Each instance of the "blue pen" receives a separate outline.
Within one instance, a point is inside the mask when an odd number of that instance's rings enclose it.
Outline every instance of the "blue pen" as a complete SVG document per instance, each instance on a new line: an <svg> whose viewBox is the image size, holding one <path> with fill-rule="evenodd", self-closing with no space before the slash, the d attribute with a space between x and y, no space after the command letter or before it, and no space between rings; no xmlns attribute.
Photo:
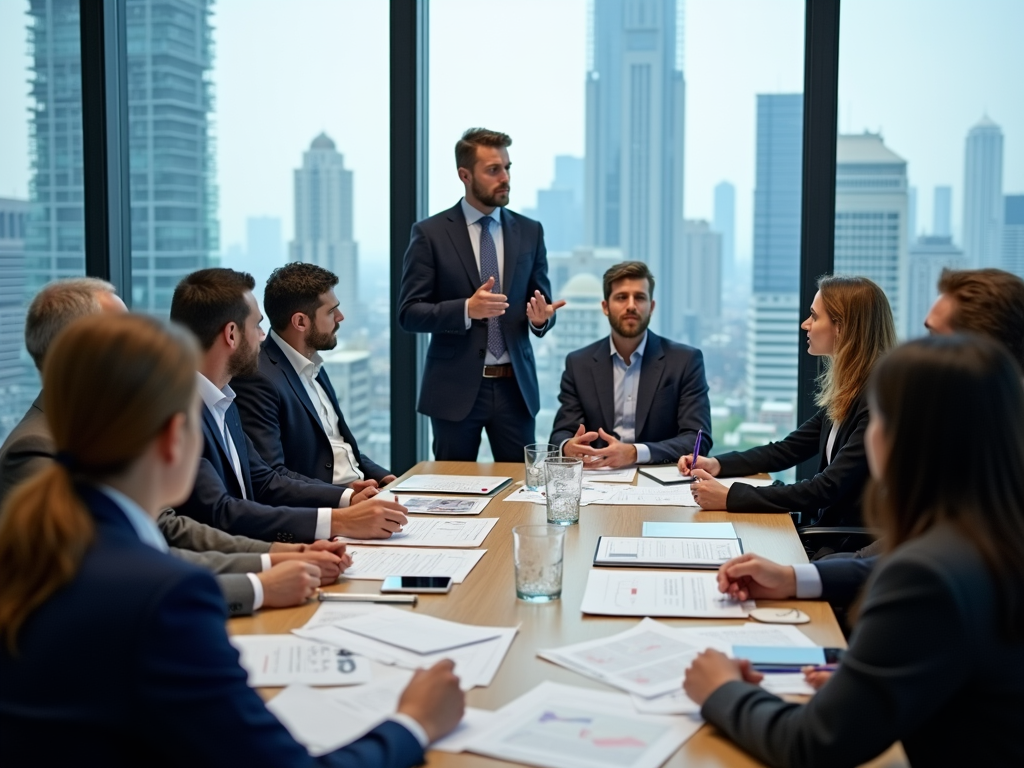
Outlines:
<svg viewBox="0 0 1024 768"><path fill-rule="evenodd" d="M699 450L701 445L702 439L702 429L699 429L697 435L693 452L693 460L691 464L691 475L696 466L699 455Z"/></svg>

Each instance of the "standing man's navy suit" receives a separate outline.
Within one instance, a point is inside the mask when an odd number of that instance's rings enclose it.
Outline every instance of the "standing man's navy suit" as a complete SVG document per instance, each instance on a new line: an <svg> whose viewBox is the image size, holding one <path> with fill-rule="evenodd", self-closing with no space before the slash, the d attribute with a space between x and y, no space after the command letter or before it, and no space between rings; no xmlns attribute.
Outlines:
<svg viewBox="0 0 1024 768"><path fill-rule="evenodd" d="M529 333L542 337L554 324L554 315L543 328L534 328L527 317L526 305L536 290L551 302L543 233L540 223L504 208L496 208L491 216L500 217L504 262L500 293L507 295L508 310L499 319L511 365L510 376L484 379L484 366L488 351L488 322L474 319L466 328L466 302L484 282L470 237L462 200L452 208L413 225L410 244L405 255L399 301L399 321L404 331L432 334L423 374L418 410L432 419L435 434L434 453L438 460L475 460L483 428L487 432L496 461L522 461L522 447L535 441L535 416L540 406L535 360Z"/></svg>
<svg viewBox="0 0 1024 768"><path fill-rule="evenodd" d="M274 338L269 335L263 343L259 357L259 372L252 376L232 378L243 429L261 458L276 469L284 469L328 483L333 480L335 456L319 416L295 370ZM325 391L337 415L341 435L351 448L365 477L379 482L390 473L360 452L354 437L344 420L335 391L325 371L321 369L315 379Z"/></svg>

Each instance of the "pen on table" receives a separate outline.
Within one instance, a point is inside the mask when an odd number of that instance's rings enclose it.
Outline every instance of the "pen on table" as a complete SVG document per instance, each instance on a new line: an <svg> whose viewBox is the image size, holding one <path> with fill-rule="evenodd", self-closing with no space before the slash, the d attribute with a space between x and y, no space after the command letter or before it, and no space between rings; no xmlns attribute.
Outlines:
<svg viewBox="0 0 1024 768"><path fill-rule="evenodd" d="M408 604L415 605L417 602L417 596L413 594L401 594L395 595L325 592L321 590L318 597L319 602L363 602L386 603Z"/></svg>
<svg viewBox="0 0 1024 768"><path fill-rule="evenodd" d="M695 470L699 455L699 451L702 440L702 429L699 429L696 438L693 453L693 459L691 465L691 475L694 469Z"/></svg>
<svg viewBox="0 0 1024 768"><path fill-rule="evenodd" d="M828 665L753 665L753 670L767 674L789 674L802 672L807 666L812 666L811 671L819 671L832 672L837 669L837 665L830 664Z"/></svg>

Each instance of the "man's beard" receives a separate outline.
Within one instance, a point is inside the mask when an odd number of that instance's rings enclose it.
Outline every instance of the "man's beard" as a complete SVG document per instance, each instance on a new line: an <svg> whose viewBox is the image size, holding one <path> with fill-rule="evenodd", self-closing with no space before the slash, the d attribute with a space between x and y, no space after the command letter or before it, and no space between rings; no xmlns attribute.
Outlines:
<svg viewBox="0 0 1024 768"><path fill-rule="evenodd" d="M509 203L508 196L509 192L507 188L504 192L497 192L493 194L488 193L483 187L478 184L475 177L472 182L472 191L474 196L483 204L487 206L498 207L504 207Z"/></svg>
<svg viewBox="0 0 1024 768"><path fill-rule="evenodd" d="M651 315L649 314L645 317L638 315L631 315L639 320L635 329L627 329L618 317L609 316L609 321L613 329L621 336L625 338L635 338L643 334L647 329L650 323Z"/></svg>
<svg viewBox="0 0 1024 768"><path fill-rule="evenodd" d="M242 334L240 338L240 345L230 357L228 361L228 373L231 378L255 375L258 371L258 347L254 347L249 341L247 336Z"/></svg>
<svg viewBox="0 0 1024 768"><path fill-rule="evenodd" d="M311 326L306 333L304 341L308 348L319 351L325 351L334 349L337 345L337 331L340 326L336 325L334 330L329 333L319 332L316 328Z"/></svg>

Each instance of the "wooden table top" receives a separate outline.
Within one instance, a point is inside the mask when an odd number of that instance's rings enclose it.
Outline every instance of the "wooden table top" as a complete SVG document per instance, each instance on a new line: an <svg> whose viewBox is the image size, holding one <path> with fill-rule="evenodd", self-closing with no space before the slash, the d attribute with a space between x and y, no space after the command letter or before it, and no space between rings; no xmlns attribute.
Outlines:
<svg viewBox="0 0 1024 768"><path fill-rule="evenodd" d="M746 551L758 553L780 563L793 564L808 562L790 517L782 514L739 514L678 507L588 505L581 508L579 525L566 528L562 599L545 605L516 600L512 551L512 528L517 525L546 523L544 506L502 501L524 476L524 465L508 463L420 462L405 476L423 473L512 476L513 486L495 496L480 516L499 518L482 546L488 551L462 584L456 584L448 595L421 595L416 610L448 620L488 626L520 626L520 630L491 685L467 692L467 705L494 710L523 694L544 680L605 690L618 690L536 657L536 651L616 634L633 626L639 618L584 616L579 609L599 535L640 536L643 521L708 522L732 522ZM704 727L664 765L668 766L757 766L761 764L717 734L714 728ZM232 634L283 634L307 622L319 605L311 602L295 608L262 611L253 616L230 619L227 627ZM845 640L828 603L817 601L758 601L758 606L797 606L812 617L810 623L799 627L819 646L845 647ZM456 768L475 766L505 766L509 763L468 753L455 754L429 752L428 765ZM370 581L345 582L344 578L329 591L378 592L381 583ZM738 623L734 621L694 619L658 619L676 627ZM905 765L898 747L869 764L877 768ZM280 689L263 689L264 698L271 698ZM640 484L656 484L650 479L638 475Z"/></svg>

